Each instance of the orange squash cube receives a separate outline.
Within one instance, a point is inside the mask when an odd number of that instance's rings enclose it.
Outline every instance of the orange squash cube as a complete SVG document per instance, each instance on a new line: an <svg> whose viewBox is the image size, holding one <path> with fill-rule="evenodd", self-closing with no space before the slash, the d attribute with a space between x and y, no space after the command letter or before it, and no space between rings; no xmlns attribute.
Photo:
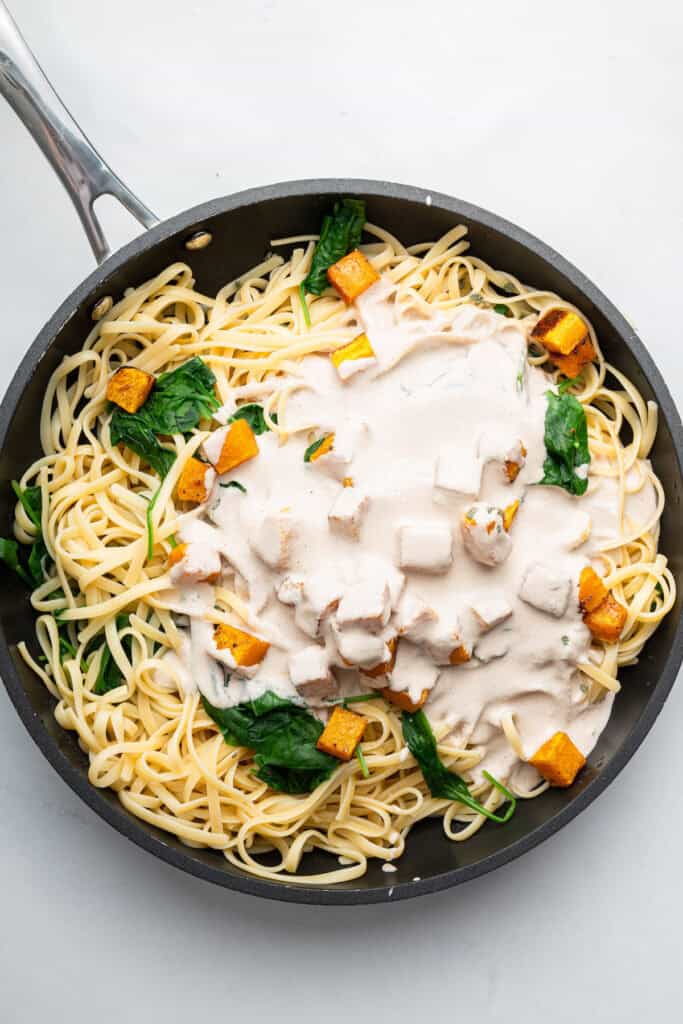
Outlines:
<svg viewBox="0 0 683 1024"><path fill-rule="evenodd" d="M457 665L466 663L471 659L471 655L464 645L461 644L450 653L449 660L450 665Z"/></svg>
<svg viewBox="0 0 683 1024"><path fill-rule="evenodd" d="M417 702L414 702L410 697L408 691L398 691L388 687L380 689L381 694L388 702L393 704L402 710L411 713L416 712L425 705L429 695L429 689L423 689Z"/></svg>
<svg viewBox="0 0 683 1024"><path fill-rule="evenodd" d="M136 413L146 401L155 383L155 379L153 375L134 367L123 367L115 372L107 383L106 398L131 414Z"/></svg>
<svg viewBox="0 0 683 1024"><path fill-rule="evenodd" d="M379 664L371 668L360 668L361 673L371 678L376 678L385 675L393 670L396 660L398 640L396 637L388 641L387 645L390 651L390 658L386 661Z"/></svg>
<svg viewBox="0 0 683 1024"><path fill-rule="evenodd" d="M347 304L351 303L374 283L380 279L380 275L375 270L363 254L358 250L354 250L330 267L327 272L327 278Z"/></svg>
<svg viewBox="0 0 683 1024"><path fill-rule="evenodd" d="M609 592L605 586L601 578L592 567L587 566L582 569L579 579L579 604L583 613L592 612L598 608L607 597Z"/></svg>
<svg viewBox="0 0 683 1024"><path fill-rule="evenodd" d="M575 313L569 310L553 308L543 315L531 332L531 339L540 342L548 351L566 356L576 348L588 334L588 329L584 321Z"/></svg>
<svg viewBox="0 0 683 1024"><path fill-rule="evenodd" d="M236 627L225 624L219 624L214 627L214 643L219 650L229 650L236 664L247 667L255 665L261 662L269 649L270 644Z"/></svg>
<svg viewBox="0 0 683 1024"><path fill-rule="evenodd" d="M551 357L554 364L561 373L570 378L574 378L580 373L584 366L590 363L597 357L597 353L590 338L587 334L586 337L580 342L573 351L566 355L562 355L553 353Z"/></svg>
<svg viewBox="0 0 683 1024"><path fill-rule="evenodd" d="M256 456L259 452L259 447L251 427L245 419L236 419L229 427L218 459L214 467L219 475L224 474Z"/></svg>
<svg viewBox="0 0 683 1024"><path fill-rule="evenodd" d="M330 358L340 377L345 382L356 370L362 368L360 364L364 361L376 362L374 351L369 340L365 334L361 334L348 344L331 353ZM366 366L370 364L365 362Z"/></svg>
<svg viewBox="0 0 683 1024"><path fill-rule="evenodd" d="M605 598L594 610L584 614L583 621L594 637L607 643L615 643L619 638L627 617L627 609L617 601L609 592Z"/></svg>
<svg viewBox="0 0 683 1024"><path fill-rule="evenodd" d="M349 711L338 705L333 711L325 727L316 744L318 749L344 761L349 761L354 755L355 750L361 740L367 724L367 720L361 716Z"/></svg>
<svg viewBox="0 0 683 1024"><path fill-rule="evenodd" d="M180 475L176 488L176 493L179 500L197 503L202 503L207 499L209 488L207 484L207 473L212 475L208 479L213 480L213 470L209 465L191 456L185 464Z"/></svg>
<svg viewBox="0 0 683 1024"><path fill-rule="evenodd" d="M504 460L504 467L505 475L509 482L511 483L515 481L524 463L509 459ZM527 451L524 445L520 443L520 451L523 458L526 458Z"/></svg>
<svg viewBox="0 0 683 1024"><path fill-rule="evenodd" d="M503 525L505 530L509 531L510 528L519 508L520 504L519 500L515 500L503 510Z"/></svg>
<svg viewBox="0 0 683 1024"><path fill-rule="evenodd" d="M334 445L335 435L336 434L332 433L325 437L315 450L309 455L308 462L312 463L332 450Z"/></svg>
<svg viewBox="0 0 683 1024"><path fill-rule="evenodd" d="M167 561L167 568L169 569L180 562L183 559L187 552L188 546L186 543L181 543L170 551Z"/></svg>
<svg viewBox="0 0 683 1024"><path fill-rule="evenodd" d="M543 744L529 760L530 762L551 785L558 787L567 787L572 784L577 774L586 763L586 759L567 734L563 732L557 732Z"/></svg>

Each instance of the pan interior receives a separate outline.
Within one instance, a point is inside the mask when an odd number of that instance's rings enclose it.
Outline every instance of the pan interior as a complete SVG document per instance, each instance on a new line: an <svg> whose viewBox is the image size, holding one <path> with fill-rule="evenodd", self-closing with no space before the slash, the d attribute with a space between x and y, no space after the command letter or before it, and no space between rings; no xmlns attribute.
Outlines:
<svg viewBox="0 0 683 1024"><path fill-rule="evenodd" d="M596 327L605 356L630 378L646 398L660 402L660 426L651 459L667 494L660 545L682 592L683 538L676 528L682 491L680 422L660 377L625 323L599 292L554 253L505 222L454 200L434 196L429 206L420 190L369 183L310 183L269 188L211 203L164 223L111 259L76 291L38 337L9 389L0 411L0 519L6 532L14 506L10 485L39 454L39 411L49 377L63 356L78 351L93 324L89 314L94 302L105 294L115 298L176 260L191 264L199 290L210 295L265 257L272 239L317 231L324 212L340 192L362 196L367 201L368 219L392 232L405 244L434 240L459 222L467 225L474 254L540 288L551 289L577 305ZM112 791L96 790L87 783L87 759L73 735L62 730L52 718L53 698L16 655L15 645L23 639L35 653L33 615L22 583L6 573L0 593L0 667L11 696L36 741L69 783L105 818L147 849L187 870L227 886L265 895L308 902L366 902L409 895L454 884L504 862L553 832L601 790L625 762L649 728L674 679L681 654L679 602L648 643L639 664L621 671L622 687L608 725L581 778L570 791L551 790L533 801L522 801L514 818L503 828L489 824L463 844L447 841L440 820L423 822L413 830L395 872L388 874L372 861L365 877L327 890L284 882L280 885L254 881L213 851L192 849L125 812ZM210 231L213 241L205 250L187 251L184 242L198 228ZM307 856L302 869L308 874L330 869L333 863L329 855L318 853Z"/></svg>

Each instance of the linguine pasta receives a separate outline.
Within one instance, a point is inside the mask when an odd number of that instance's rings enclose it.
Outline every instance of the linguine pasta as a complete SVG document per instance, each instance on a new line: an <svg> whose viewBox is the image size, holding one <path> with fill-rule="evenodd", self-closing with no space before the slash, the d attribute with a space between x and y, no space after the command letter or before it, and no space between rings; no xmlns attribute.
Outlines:
<svg viewBox="0 0 683 1024"><path fill-rule="evenodd" d="M185 697L162 654L179 645L179 629L162 595L169 585L166 563L182 509L173 495L182 467L208 436L208 428L169 439L177 458L163 482L129 448L111 445L106 387L113 372L124 363L157 374L199 355L216 375L219 401L241 396L262 400L268 425L286 443L286 408L297 383L273 386L307 354L332 352L357 334L349 308L329 292L309 298L310 326L298 290L309 271L316 235L274 241L291 253L289 260L275 254L212 297L196 292L191 267L178 262L123 296L94 328L77 354L65 357L49 382L39 422L43 456L26 470L20 485L40 484L43 496L42 533L51 561L49 578L31 592L40 656L22 643L21 654L56 699L54 714L61 727L75 731L88 759L91 784L114 789L126 810L191 846L215 848L237 867L262 877L321 885L362 876L372 856L388 862L399 857L414 823L438 815L450 840L465 841L486 819L456 802L433 798L403 738L399 711L378 698L362 705L369 724L363 745L368 778L356 759L341 765L326 782L304 797L275 792L254 776L250 751L227 744L195 694ZM619 690L618 668L635 663L644 644L674 603L674 580L657 545L664 493L646 460L657 431L657 405L645 401L633 384L599 355L573 390L587 411L592 474L613 477L618 484L619 539L601 551L608 586L629 612L620 641L596 647L582 668L590 701L601 702L606 692ZM375 268L398 286L398 302L420 310L474 303L489 308L503 301L517 319L532 317L550 307L574 308L552 293L535 290L468 253L465 227L456 227L437 242L405 247L389 233L368 223L365 230L375 241L362 247ZM89 643L101 632L126 682L100 697L93 692L100 658L85 658ZM632 522L627 513L626 497L649 482L655 487L658 507L648 523ZM217 625L248 614L242 597L222 585L209 619ZM441 759L462 775L481 761L482 748L439 743ZM304 852L322 849L339 858L339 864L316 876L299 872ZM24 543L34 539L36 528L21 503L16 507L15 536ZM482 783L471 790L491 811L503 801L498 790ZM522 750L513 714L505 715L500 725L514 750ZM517 797L533 797L547 788L545 782L531 790L509 782ZM530 350L529 361L538 367L547 360L546 352ZM129 625L120 632L115 616L130 613ZM60 643L60 627L68 631L70 651ZM591 338L599 354L599 340L591 326ZM436 723L437 739L448 732Z"/></svg>

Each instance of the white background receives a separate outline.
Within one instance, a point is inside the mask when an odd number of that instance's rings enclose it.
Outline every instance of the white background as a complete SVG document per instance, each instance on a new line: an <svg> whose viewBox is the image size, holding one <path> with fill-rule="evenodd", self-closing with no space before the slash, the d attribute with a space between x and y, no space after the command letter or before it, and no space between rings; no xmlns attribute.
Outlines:
<svg viewBox="0 0 683 1024"><path fill-rule="evenodd" d="M683 208L682 6L674 2L481 0L375 0L187 3L180 0L10 0L14 14L68 106L118 172L160 216L254 184L312 176L363 176L413 183L468 199L527 227L584 269L636 325L681 403L681 235ZM8 1024L62 1020L95 1024L198 1020L309 1022L476 1020L517 1024L675 1020L680 999L681 817L683 688L679 687L638 755L601 799L557 837L512 865L461 889L399 905L349 909L298 908L231 894L167 868L116 834L73 796L35 749L4 696L0 693L0 1018ZM10 110L0 107L0 294L2 298L2 388L44 320L92 267L90 252L61 187ZM111 236L120 243L134 232L127 220L115 217Z"/></svg>

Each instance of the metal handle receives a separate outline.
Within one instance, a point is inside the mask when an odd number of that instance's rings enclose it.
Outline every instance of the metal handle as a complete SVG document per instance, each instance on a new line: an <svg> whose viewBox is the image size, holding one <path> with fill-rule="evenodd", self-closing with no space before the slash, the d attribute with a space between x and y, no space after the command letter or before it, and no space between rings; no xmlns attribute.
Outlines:
<svg viewBox="0 0 683 1024"><path fill-rule="evenodd" d="M0 91L27 128L60 178L77 211L98 264L109 255L110 249L100 223L94 211L94 201L103 194L113 195L146 229L154 226L159 220L125 185L102 158L63 105L19 31L4 3L0 0Z"/></svg>

